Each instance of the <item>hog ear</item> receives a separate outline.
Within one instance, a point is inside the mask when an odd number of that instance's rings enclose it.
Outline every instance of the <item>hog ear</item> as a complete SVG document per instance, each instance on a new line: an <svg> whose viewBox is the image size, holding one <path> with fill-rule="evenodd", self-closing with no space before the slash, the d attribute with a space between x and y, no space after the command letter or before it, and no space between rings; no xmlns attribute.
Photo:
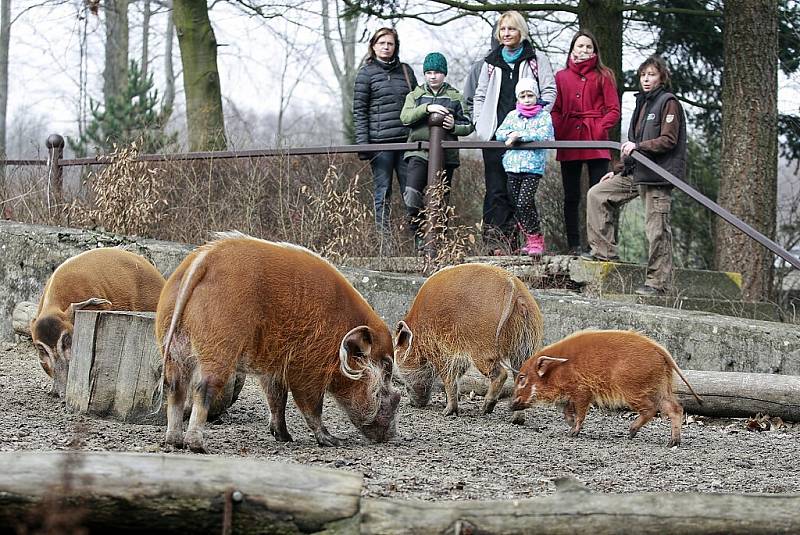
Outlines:
<svg viewBox="0 0 800 535"><path fill-rule="evenodd" d="M405 322L401 320L398 323L395 333L395 354L402 354L405 356L410 350L413 339L413 333Z"/></svg>
<svg viewBox="0 0 800 535"><path fill-rule="evenodd" d="M112 303L106 299L93 297L87 300L77 303L71 303L66 312L66 315L69 322L74 324L75 315L76 311L91 306L96 306L100 305L105 304L111 305Z"/></svg>
<svg viewBox="0 0 800 535"><path fill-rule="evenodd" d="M35 342L35 345L38 351L39 360L41 366L48 376L53 377L54 373L53 360L49 350L45 344L41 342Z"/></svg>
<svg viewBox="0 0 800 535"><path fill-rule="evenodd" d="M353 380L357 380L361 378L363 374L363 370L356 370L350 367L348 360L349 357L360 359L368 359L371 352L373 340L370 328L366 325L362 325L351 330L344 336L341 343L339 352L340 364L340 371L347 377Z"/></svg>
<svg viewBox="0 0 800 535"><path fill-rule="evenodd" d="M538 358L536 362L536 366L537 372L540 377L544 376L549 370L557 365L562 363L567 362L568 359L553 357L545 356L543 355Z"/></svg>

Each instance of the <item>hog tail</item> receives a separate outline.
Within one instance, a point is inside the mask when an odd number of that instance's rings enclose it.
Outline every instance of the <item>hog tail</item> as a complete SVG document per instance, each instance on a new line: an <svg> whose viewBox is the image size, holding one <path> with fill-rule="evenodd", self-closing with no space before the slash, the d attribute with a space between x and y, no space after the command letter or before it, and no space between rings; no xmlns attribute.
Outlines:
<svg viewBox="0 0 800 535"><path fill-rule="evenodd" d="M499 341L501 331L506 324L513 310L516 296L516 288L512 277L507 277L507 286L508 290L506 294L506 298L504 306L496 331L496 341Z"/></svg>
<svg viewBox="0 0 800 535"><path fill-rule="evenodd" d="M209 250L204 248L195 258L182 278L178 293L176 298L170 325L164 340L163 350L165 359L169 359L169 352L170 344L173 338L183 312L194 288L201 279L205 272L205 265L202 263Z"/></svg>
<svg viewBox="0 0 800 535"><path fill-rule="evenodd" d="M672 357L669 352L664 349L664 355L669 364L683 381L693 396L701 406L703 404L703 400L699 396L694 390L680 369L675 361Z"/></svg>

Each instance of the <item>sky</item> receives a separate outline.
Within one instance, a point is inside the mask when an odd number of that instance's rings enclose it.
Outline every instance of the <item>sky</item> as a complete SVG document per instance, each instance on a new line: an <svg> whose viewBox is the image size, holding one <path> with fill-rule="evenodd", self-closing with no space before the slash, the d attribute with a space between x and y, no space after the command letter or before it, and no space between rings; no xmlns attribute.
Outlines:
<svg viewBox="0 0 800 535"><path fill-rule="evenodd" d="M88 103L79 93L81 65L85 66L88 97L102 98L102 82L104 29L102 16L89 15L82 0L12 0L12 26L9 68L9 133L13 132L12 122L23 131L26 124L43 125L47 132L75 135L82 99L84 110ZM229 128L238 123L257 128L263 114L278 112L279 81L286 65L285 80L287 85L297 84L292 97L289 114L298 117L313 117L323 112L335 117L338 112L338 93L318 29L319 23L313 16L306 16L300 28L277 20L270 23L271 31L263 19L246 16L229 4L218 2L209 14L220 46L218 59L223 96ZM415 21L401 20L397 26L401 42L401 58L415 69L418 79L422 79L421 64L426 53L435 50L443 52L450 61L449 82L460 89L466 67L487 48L489 26L481 21L467 17L443 27L431 27ZM153 14L150 48L157 88L163 86L163 63L165 12ZM800 76L790 80L780 77L779 107L782 112L800 113ZM129 11L130 27L130 58L139 58L141 53L140 3L133 3ZM356 49L359 58L367 52L366 41L374 30L387 23L371 19L362 30L363 42ZM184 122L181 78L176 83L177 94L176 125ZM623 125L633 109L632 94L626 94L623 103ZM16 143L32 150L44 143L31 135L31 139L18 139ZM643 57L625 53L624 68L635 68ZM554 68L560 68L566 60L563 51L549 55ZM567 46L571 33L565 31L551 44L555 48ZM292 41L300 52L285 63L283 53ZM175 39L173 52L175 69L180 69L179 47ZM301 128L292 121L289 128ZM26 138L24 131L17 137Z"/></svg>

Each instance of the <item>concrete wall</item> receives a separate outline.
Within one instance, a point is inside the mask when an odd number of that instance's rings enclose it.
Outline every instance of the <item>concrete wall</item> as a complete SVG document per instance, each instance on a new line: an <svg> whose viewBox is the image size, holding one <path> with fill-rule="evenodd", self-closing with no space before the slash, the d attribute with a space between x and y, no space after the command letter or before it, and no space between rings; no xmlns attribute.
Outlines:
<svg viewBox="0 0 800 535"><path fill-rule="evenodd" d="M557 291L534 291L545 318L545 342L549 343L578 330L589 328L614 328L638 330L657 340L670 350L682 367L699 370L756 372L800 375L800 332L796 325L735 318L707 313L597 300ZM131 238L89 231L0 222L0 339L11 338L11 312L18 301L37 301L47 277L65 259L91 247L121 245L150 259L167 276L193 247L188 245ZM342 268L343 272L393 329L410 305L424 279L418 276L387 273L357 268Z"/></svg>

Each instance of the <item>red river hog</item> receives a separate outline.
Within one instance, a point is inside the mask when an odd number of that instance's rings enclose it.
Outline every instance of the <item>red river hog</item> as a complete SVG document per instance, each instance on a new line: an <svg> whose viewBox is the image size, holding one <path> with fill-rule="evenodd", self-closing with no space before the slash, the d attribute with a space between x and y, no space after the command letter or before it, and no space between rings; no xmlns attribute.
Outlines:
<svg viewBox="0 0 800 535"><path fill-rule="evenodd" d="M401 375L406 383L412 405L422 407L429 403L435 376L440 376L448 399L443 415L458 414L458 379L473 365L491 381L482 406L483 414L493 411L507 375L506 367L517 367L541 346L543 334L543 321L539 307L523 282L503 269L492 265L472 263L445 268L428 278L420 289L408 313L397 326L395 357ZM514 423L524 422L524 413L514 414Z"/></svg>
<svg viewBox="0 0 800 535"><path fill-rule="evenodd" d="M167 421L166 444L204 452L203 431L209 405L237 369L258 376L271 412L270 431L279 442L292 441L285 422L285 410L289 391L320 446L340 445L342 440L331 435L322 422L323 396L328 390L353 423L367 438L381 443L395 435L400 392L392 386L393 349L391 333L379 316L335 267L321 257L300 246L265 241L237 233L228 233L190 253L168 280L161 295L156 318L156 335L164 356L163 383L167 397ZM190 420L184 437L182 426L183 407L192 375L196 375Z"/></svg>
<svg viewBox="0 0 800 535"><path fill-rule="evenodd" d="M35 318L30 322L33 343L38 351L41 365L45 372L54 379L53 393L64 396L70 360L75 311L82 309L139 311L155 311L165 279L158 270L142 256L117 248L100 248L86 251L68 259L58 266L46 283Z"/></svg>
<svg viewBox="0 0 800 535"><path fill-rule="evenodd" d="M522 410L531 406L534 402L564 403L564 419L572 426L570 436L578 436L591 403L607 407L628 407L640 414L630 426L629 437L633 438L641 427L654 417L658 411L670 418L672 429L669 447L680 445L683 410L673 391L673 372L677 373L697 400L702 403L668 351L650 338L633 331L611 330L588 330L575 333L538 351L524 363L517 376L512 401L512 410Z"/></svg>

